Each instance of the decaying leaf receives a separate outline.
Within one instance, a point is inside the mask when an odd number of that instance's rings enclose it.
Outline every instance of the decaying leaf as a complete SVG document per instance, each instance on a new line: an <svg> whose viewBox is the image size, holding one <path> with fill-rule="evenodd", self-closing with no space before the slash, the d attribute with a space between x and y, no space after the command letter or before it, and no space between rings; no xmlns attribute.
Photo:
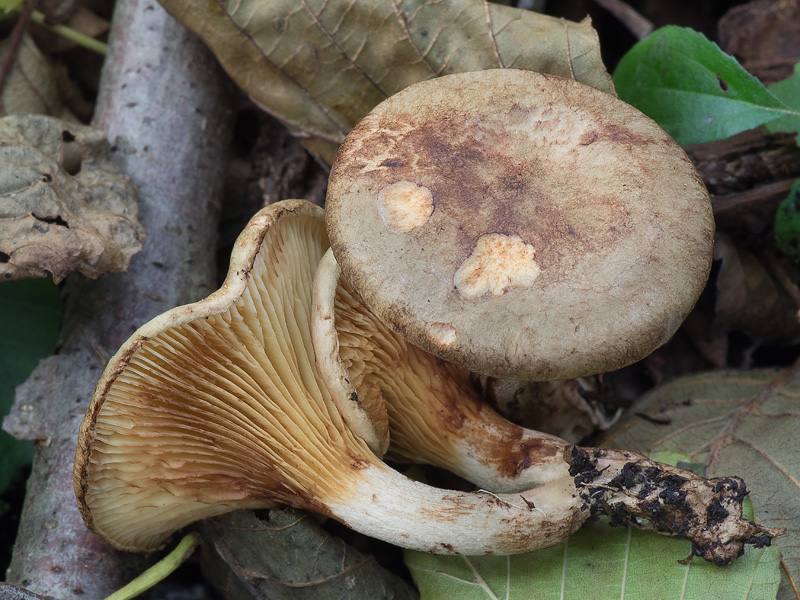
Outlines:
<svg viewBox="0 0 800 600"><path fill-rule="evenodd" d="M141 250L145 235L137 219L137 199L135 189L128 176L119 172L108 156L108 144L103 133L86 126L65 123L54 118L36 115L0 118L0 281L30 277L44 277L50 272L57 283L74 269L93 279L102 273L124 271L132 255Z"/></svg>
<svg viewBox="0 0 800 600"><path fill-rule="evenodd" d="M380 566L374 557L363 554L320 527L313 516L303 512L288 509L263 512L237 511L217 520L206 520L203 525L203 569L207 579L220 591L226 600L251 599L288 600L327 600L333 598L347 598L353 600L411 600L418 596L409 584Z"/></svg>
<svg viewBox="0 0 800 600"><path fill-rule="evenodd" d="M621 410L609 411L601 404L587 399L598 395L599 382L593 377L561 381L535 382L500 379L481 379L481 384L490 403L502 414L515 423L534 429L555 435L572 443L577 443L596 431L606 431L618 418Z"/></svg>
<svg viewBox="0 0 800 600"><path fill-rule="evenodd" d="M0 116L15 114L31 113L61 116L63 109L63 104L52 67L29 36L25 35L16 51L15 59L0 92ZM5 40L0 43L0 62L6 57L10 44L9 40Z"/></svg>
<svg viewBox="0 0 800 600"><path fill-rule="evenodd" d="M745 248L735 245L725 234L718 234L715 239L714 256L720 263L719 273L716 280L717 300L715 309L717 321L730 330L742 331L759 342L772 343L784 343L796 341L800 336L800 322L797 317L797 306L787 292L771 275L758 259Z"/></svg>
<svg viewBox="0 0 800 600"><path fill-rule="evenodd" d="M413 83L449 73L502 67L526 69L572 78L612 94L613 85L602 63L597 36L588 19L578 23L478 0L331 0L323 2L308 0L244 0L237 2L160 0L166 9L191 30L197 32L216 54L224 68L257 104L280 119L296 136L304 138L307 148L330 164L345 134L377 103Z"/></svg>
<svg viewBox="0 0 800 600"><path fill-rule="evenodd" d="M636 405L637 416L627 421L606 439L605 445L643 451L668 451L684 453L694 462L708 464L706 476L736 475L743 478L749 488L757 519L769 526L787 528L788 533L774 540L782 553L783 580L779 597L797 597L790 592L800 589L800 447L797 441L797 432L800 428L798 401L800 397L800 377L797 366L785 371L754 371L748 372L720 371L682 378L651 392Z"/></svg>

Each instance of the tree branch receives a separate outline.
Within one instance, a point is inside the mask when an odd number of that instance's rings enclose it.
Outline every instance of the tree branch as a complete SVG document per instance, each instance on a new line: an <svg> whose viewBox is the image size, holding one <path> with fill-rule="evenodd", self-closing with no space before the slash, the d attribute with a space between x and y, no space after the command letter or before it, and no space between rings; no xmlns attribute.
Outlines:
<svg viewBox="0 0 800 600"><path fill-rule="evenodd" d="M15 435L37 440L33 466L8 580L36 592L60 598L102 598L127 581L142 565L102 545L86 530L79 515L73 493L72 466L79 424L105 362L138 326L168 308L202 298L216 287L214 263L222 177L233 119L226 99L230 86L206 46L176 22L153 0L121 0L117 1L94 125L107 131L117 163L132 176L140 191L139 218L149 234L143 251L132 259L128 272L91 281L73 274L64 288L65 316L60 354L43 361L28 381L18 389L15 405L5 427Z"/></svg>

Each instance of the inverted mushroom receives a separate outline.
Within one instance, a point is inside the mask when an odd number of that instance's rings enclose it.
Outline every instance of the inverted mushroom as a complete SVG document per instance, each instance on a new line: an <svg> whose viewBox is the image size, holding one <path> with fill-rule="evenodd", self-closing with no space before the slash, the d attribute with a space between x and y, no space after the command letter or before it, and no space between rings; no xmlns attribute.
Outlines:
<svg viewBox="0 0 800 600"><path fill-rule="evenodd" d="M714 226L708 193L684 151L649 118L617 98L568 79L513 69L503 69L451 75L415 84L379 104L348 135L332 168L326 206L330 243L347 280L376 315L418 347L479 374L533 381L571 378L613 370L639 360L669 339L697 301L709 273Z"/></svg>

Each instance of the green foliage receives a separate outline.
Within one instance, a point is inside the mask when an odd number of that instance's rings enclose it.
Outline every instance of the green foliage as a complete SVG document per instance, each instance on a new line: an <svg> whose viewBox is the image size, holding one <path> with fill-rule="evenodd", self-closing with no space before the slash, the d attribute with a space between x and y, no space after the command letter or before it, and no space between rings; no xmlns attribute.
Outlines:
<svg viewBox="0 0 800 600"><path fill-rule="evenodd" d="M787 105L794 109L800 110L800 63L798 63L792 76L782 81L770 85L769 89L776 97ZM797 141L800 145L800 115L796 114L782 117L766 124L767 129L771 132L776 132L781 131L798 133Z"/></svg>
<svg viewBox="0 0 800 600"><path fill-rule="evenodd" d="M629 598L721 600L763 600L775 598L780 580L780 555L777 548L747 548L744 556L724 569L698 559L682 564L678 561L690 555L690 542L630 528L611 528L604 519L581 530L560 545L532 553L509 557L491 556L474 557L434 555L410 551L405 552L406 562L420 590L422 600L456 599L465 600L560 600L605 600L609 598Z"/></svg>
<svg viewBox="0 0 800 600"><path fill-rule="evenodd" d="M657 122L682 145L718 140L782 117L800 118L800 112L786 105L740 66L738 62L701 34L690 29L673 26L669 26L658 30L637 44L623 57L613 75L619 97L634 105Z"/></svg>
<svg viewBox="0 0 800 600"><path fill-rule="evenodd" d="M53 353L58 339L61 320L61 306L56 287L48 280L21 280L0 283L0 393L0 419L8 413L13 402L15 387L25 381L41 359ZM20 467L30 462L32 451L32 443L18 441L5 432L0 431L0 481L1 494L17 474Z"/></svg>
<svg viewBox="0 0 800 600"><path fill-rule="evenodd" d="M796 261L800 261L800 180L796 180L793 185L788 197L781 202L776 213L775 222L775 241L782 252Z"/></svg>
<svg viewBox="0 0 800 600"><path fill-rule="evenodd" d="M0 0L0 18L2 18L17 10L22 6L23 0Z"/></svg>

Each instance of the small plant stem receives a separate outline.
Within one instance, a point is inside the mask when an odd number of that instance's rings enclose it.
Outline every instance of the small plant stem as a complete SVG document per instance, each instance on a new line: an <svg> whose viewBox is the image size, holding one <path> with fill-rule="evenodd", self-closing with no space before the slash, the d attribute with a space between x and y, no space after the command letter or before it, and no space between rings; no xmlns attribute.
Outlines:
<svg viewBox="0 0 800 600"><path fill-rule="evenodd" d="M200 542L199 536L195 533L190 533L181 540L175 549L154 565L129 583L106 598L106 600L129 600L149 589L164 579L175 570L189 557Z"/></svg>
<svg viewBox="0 0 800 600"><path fill-rule="evenodd" d="M107 44L77 31L71 28L61 24L51 25L46 24L44 14L38 10L34 10L31 15L31 20L41 26L83 47L102 55L105 55L107 51Z"/></svg>
<svg viewBox="0 0 800 600"><path fill-rule="evenodd" d="M654 25L629 5L621 0L595 0L595 2L609 12L621 22L639 40L643 39L653 31Z"/></svg>

